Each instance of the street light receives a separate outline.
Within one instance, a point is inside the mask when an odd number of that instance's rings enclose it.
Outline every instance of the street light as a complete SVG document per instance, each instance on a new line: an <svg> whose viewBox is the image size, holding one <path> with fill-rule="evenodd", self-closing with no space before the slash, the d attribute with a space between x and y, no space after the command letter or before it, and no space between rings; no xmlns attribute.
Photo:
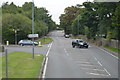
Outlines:
<svg viewBox="0 0 120 80"><path fill-rule="evenodd" d="M15 45L17 45L17 31L18 33L19 29L13 29L13 30L15 33Z"/></svg>
<svg viewBox="0 0 120 80"><path fill-rule="evenodd" d="M32 34L34 34L34 0L32 0ZM32 50L33 56L32 57L34 60L34 37L32 38L33 44Z"/></svg>

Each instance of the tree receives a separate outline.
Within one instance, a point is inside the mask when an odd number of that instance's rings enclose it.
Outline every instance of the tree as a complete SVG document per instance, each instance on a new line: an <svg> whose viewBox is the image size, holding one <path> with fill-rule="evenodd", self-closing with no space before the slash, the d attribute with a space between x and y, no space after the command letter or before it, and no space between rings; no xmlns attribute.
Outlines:
<svg viewBox="0 0 120 80"><path fill-rule="evenodd" d="M3 14L3 22L1 23L3 23L2 27L3 31L2 29L3 35L2 33L4 43L6 41L10 41L10 43L14 43L15 39L15 33L13 29L18 30L20 31L17 33L19 35L17 36L19 41L21 39L26 39L28 34L31 33L31 20L28 18L19 14L13 14L5 13L7 14Z"/></svg>
<svg viewBox="0 0 120 80"><path fill-rule="evenodd" d="M15 39L15 34L14 30L18 30L17 34L18 40L23 39L27 39L27 35L31 33L32 32L31 28L32 28L32 2L24 2L26 3L21 6L23 7L16 6L13 2L10 4L9 5L7 1L6 4L5 2L2 6L3 10L2 18L3 16L3 20L2 24L3 22L2 28L3 26L3 42L7 41L8 40L11 42L9 43L14 43ZM35 5L34 8L34 19L35 17L34 21L35 33L37 33L41 36L38 37L40 37L47 34L48 32L53 30L56 29L56 25L54 21L51 19L51 15L49 15L48 10L47 10L44 8L37 8Z"/></svg>
<svg viewBox="0 0 120 80"><path fill-rule="evenodd" d="M72 24L74 20L77 16L78 15L79 7L77 6L73 6L65 8L65 11L64 9L65 14L63 14L59 17L60 19L60 26L64 26L61 28L64 28L66 34L68 34L72 33Z"/></svg>

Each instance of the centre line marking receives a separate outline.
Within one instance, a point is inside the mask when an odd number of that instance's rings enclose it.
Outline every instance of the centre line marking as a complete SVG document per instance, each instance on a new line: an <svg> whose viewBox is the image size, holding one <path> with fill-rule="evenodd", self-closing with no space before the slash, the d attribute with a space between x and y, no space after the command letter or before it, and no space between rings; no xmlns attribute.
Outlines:
<svg viewBox="0 0 120 80"><path fill-rule="evenodd" d="M64 47L64 50L67 56L69 56L69 55L66 49Z"/></svg>
<svg viewBox="0 0 120 80"><path fill-rule="evenodd" d="M48 55L52 46L53 42L50 44L50 45L46 55L47 58L48 56Z"/></svg>

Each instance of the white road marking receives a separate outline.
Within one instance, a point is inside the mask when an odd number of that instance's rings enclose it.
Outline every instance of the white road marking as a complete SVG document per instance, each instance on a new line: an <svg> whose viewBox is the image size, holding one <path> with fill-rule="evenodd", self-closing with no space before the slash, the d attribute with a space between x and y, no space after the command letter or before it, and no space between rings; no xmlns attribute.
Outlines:
<svg viewBox="0 0 120 80"><path fill-rule="evenodd" d="M104 76L110 76L108 75L103 74L93 73L89 73L89 72L87 73L93 75Z"/></svg>
<svg viewBox="0 0 120 80"><path fill-rule="evenodd" d="M104 70L98 69L94 69L86 68L81 68L85 70L90 70L101 71L106 71Z"/></svg>
<svg viewBox="0 0 120 80"><path fill-rule="evenodd" d="M98 63L101 67L103 65L98 61Z"/></svg>
<svg viewBox="0 0 120 80"><path fill-rule="evenodd" d="M108 74L108 75L112 76L111 75L104 67L104 69Z"/></svg>
<svg viewBox="0 0 120 80"><path fill-rule="evenodd" d="M100 48L100 50L101 50L105 52L118 59L119 58L114 55L108 52L103 49Z"/></svg>
<svg viewBox="0 0 120 80"><path fill-rule="evenodd" d="M69 56L69 55L66 49L64 47L64 50L67 56Z"/></svg>
<svg viewBox="0 0 120 80"><path fill-rule="evenodd" d="M43 72L42 78L44 79L45 77L47 66L48 62L48 58L47 56L46 60Z"/></svg>
<svg viewBox="0 0 120 80"><path fill-rule="evenodd" d="M97 62L98 61L96 57L94 58Z"/></svg>
<svg viewBox="0 0 120 80"><path fill-rule="evenodd" d="M48 56L48 55L52 46L53 43L51 43L46 55L47 58Z"/></svg>
<svg viewBox="0 0 120 80"><path fill-rule="evenodd" d="M44 68L42 77L44 80L45 76L47 67L48 61L48 55L52 46L53 42L50 44L50 46L45 57L46 57L45 65Z"/></svg>
<svg viewBox="0 0 120 80"><path fill-rule="evenodd" d="M93 58L97 61L100 66L102 66L102 65L99 60L95 57Z"/></svg>
<svg viewBox="0 0 120 80"><path fill-rule="evenodd" d="M68 52L66 55L69 56Z"/></svg>
<svg viewBox="0 0 120 80"><path fill-rule="evenodd" d="M88 64L90 65L87 64L79 64L82 66L95 66L93 65Z"/></svg>
<svg viewBox="0 0 120 80"><path fill-rule="evenodd" d="M90 64L90 62L86 62L82 61L84 62L81 61L78 63L83 64Z"/></svg>
<svg viewBox="0 0 120 80"><path fill-rule="evenodd" d="M95 60L97 60L99 65L103 67L103 66L97 58L95 56ZM111 76L111 75L104 67L104 69L109 76Z"/></svg>
<svg viewBox="0 0 120 80"><path fill-rule="evenodd" d="M50 47L50 44L47 46Z"/></svg>
<svg viewBox="0 0 120 80"><path fill-rule="evenodd" d="M65 53L67 53L66 49L64 49Z"/></svg>

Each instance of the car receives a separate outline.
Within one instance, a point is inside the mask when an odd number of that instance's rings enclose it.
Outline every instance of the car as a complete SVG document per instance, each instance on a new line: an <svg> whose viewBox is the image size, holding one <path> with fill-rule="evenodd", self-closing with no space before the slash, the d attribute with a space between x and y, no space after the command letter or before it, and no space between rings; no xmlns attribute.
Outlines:
<svg viewBox="0 0 120 80"><path fill-rule="evenodd" d="M88 48L89 44L83 40L81 39L76 39L72 41L72 47L74 48L76 46L80 48Z"/></svg>
<svg viewBox="0 0 120 80"><path fill-rule="evenodd" d="M64 35L65 38L69 38L70 36L67 34Z"/></svg>
<svg viewBox="0 0 120 80"><path fill-rule="evenodd" d="M33 45L33 41L29 40L20 40L18 43L18 45L24 46L25 45ZM38 43L36 42L34 42L34 45L38 45Z"/></svg>

